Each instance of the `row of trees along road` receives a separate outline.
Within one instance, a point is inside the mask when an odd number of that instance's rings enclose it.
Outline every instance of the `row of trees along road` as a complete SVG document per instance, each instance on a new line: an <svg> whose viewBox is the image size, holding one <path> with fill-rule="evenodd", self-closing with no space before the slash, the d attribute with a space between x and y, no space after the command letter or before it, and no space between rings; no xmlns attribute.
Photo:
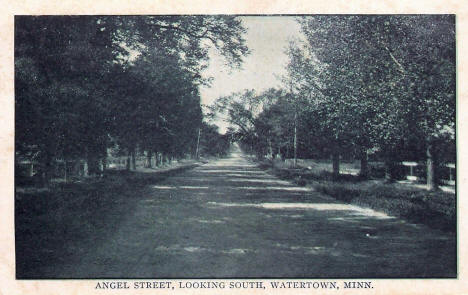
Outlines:
<svg viewBox="0 0 468 295"><path fill-rule="evenodd" d="M279 153L286 157L295 157L296 150L300 157L333 157L333 175L338 176L341 156L351 156L361 159L361 176L367 177L369 173L368 162L368 152L385 162L386 176L389 180L394 178L398 167L397 163L405 160L426 161L428 189L435 189L438 181L437 166L448 161L455 162L455 33L454 16L429 15L405 16L386 15L382 16L307 16L296 18L302 29L302 39L292 42L287 49L289 61L284 79L284 89L277 90L271 89L259 94L249 90L218 99L213 110L225 112L230 123L236 127L238 136L242 141L246 150L250 150L261 156Z"/></svg>
<svg viewBox="0 0 468 295"><path fill-rule="evenodd" d="M194 154L203 117L200 102L199 86L209 84L209 78L203 78L201 73L209 65L208 49L214 46L232 68L240 66L243 58L248 52L243 36L245 29L238 17L224 16L112 16L16 16L15 21L15 78L16 134L15 141L17 157L26 157L39 163L44 180L49 181L57 158L66 159L87 159L89 174L98 173L98 161L105 160L108 147L115 147L134 161L135 153L145 151L149 158L156 152L173 157L180 157L189 153Z"/></svg>

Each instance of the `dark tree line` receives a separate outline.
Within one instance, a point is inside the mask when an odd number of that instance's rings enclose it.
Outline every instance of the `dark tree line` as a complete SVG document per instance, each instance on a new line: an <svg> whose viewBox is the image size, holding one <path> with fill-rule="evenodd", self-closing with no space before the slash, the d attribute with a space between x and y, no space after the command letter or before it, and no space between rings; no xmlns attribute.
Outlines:
<svg viewBox="0 0 468 295"><path fill-rule="evenodd" d="M203 78L201 72L209 65L208 49L213 46L223 55L230 66L237 67L248 52L243 35L245 31L238 17L222 16L35 16L16 16L15 21L15 134L16 155L29 158L40 163L43 179L49 181L56 159L87 159L89 173L98 173L100 161L105 163L108 147L116 147L134 161L136 152L144 152L150 158L157 152L170 157L179 157L195 153L198 132L202 126L203 115L200 104L199 86L209 84L209 78Z"/></svg>
<svg viewBox="0 0 468 295"><path fill-rule="evenodd" d="M361 159L361 177L369 177L368 158L370 154L385 163L387 179L396 178L398 163L405 160L426 161L428 189L434 189L438 183L437 167L447 162L455 162L455 112L456 108L455 89L455 18L449 15L426 15L342 16L304 16L297 19L302 29L302 39L291 43L287 50L289 61L283 89L257 93L247 91L218 99L214 109L227 113L228 121L237 128L246 150L250 150L260 156L281 154L285 157L323 158L332 157L334 176L339 175L340 157Z"/></svg>

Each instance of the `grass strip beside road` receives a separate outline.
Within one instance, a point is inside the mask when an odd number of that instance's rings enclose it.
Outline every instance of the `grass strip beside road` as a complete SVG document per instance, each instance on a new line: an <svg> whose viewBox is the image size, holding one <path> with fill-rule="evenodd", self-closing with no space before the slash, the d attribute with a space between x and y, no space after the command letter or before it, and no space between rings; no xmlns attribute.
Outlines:
<svg viewBox="0 0 468 295"><path fill-rule="evenodd" d="M416 188L408 187L395 183L386 183L382 180L363 180L357 176L347 175L343 175L339 180L332 180L331 172L327 174L323 172L319 174L304 168L281 168L275 167L268 161L259 162L259 167L276 176L282 179L290 180L301 186L306 185L312 187L317 191L323 193L343 202L369 208L386 213L390 215L402 218L410 222L415 223L424 224L432 228L439 229L452 232L456 232L456 195L440 191L431 192Z"/></svg>
<svg viewBox="0 0 468 295"><path fill-rule="evenodd" d="M171 168L147 173L131 171L107 171L104 177L99 179L88 179L84 181L58 184L48 190L30 190L25 192L15 191L15 218L17 274L21 274L20 278L27 278L43 265L65 262L73 257L79 257L93 245L106 239L129 213L138 198L144 194L146 186L158 182L171 176L200 165L196 162Z"/></svg>

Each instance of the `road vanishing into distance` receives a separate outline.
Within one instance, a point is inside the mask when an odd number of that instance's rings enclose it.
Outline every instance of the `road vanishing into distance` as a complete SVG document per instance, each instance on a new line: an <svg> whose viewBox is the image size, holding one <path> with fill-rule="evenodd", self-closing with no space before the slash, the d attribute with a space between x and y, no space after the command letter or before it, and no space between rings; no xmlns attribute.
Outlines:
<svg viewBox="0 0 468 295"><path fill-rule="evenodd" d="M77 260L67 264L51 266L40 271L43 275L59 278L286 278L354 278L405 277L456 277L456 235L431 229L423 225L411 224L375 211L339 202L310 188L297 186L268 174L257 167L237 149L227 158L216 160L147 187L144 194L135 198L134 204L123 219L117 223L109 219L109 239L92 246Z"/></svg>

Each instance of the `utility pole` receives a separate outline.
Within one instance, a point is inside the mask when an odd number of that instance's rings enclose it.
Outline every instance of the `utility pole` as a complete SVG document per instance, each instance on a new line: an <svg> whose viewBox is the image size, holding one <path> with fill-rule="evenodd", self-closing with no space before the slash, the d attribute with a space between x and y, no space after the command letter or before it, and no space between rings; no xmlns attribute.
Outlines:
<svg viewBox="0 0 468 295"><path fill-rule="evenodd" d="M295 106L294 119L294 165L293 163L295 169L297 166L297 109Z"/></svg>
<svg viewBox="0 0 468 295"><path fill-rule="evenodd" d="M196 157L198 160L199 156L199 148L200 138L201 132L201 128L199 128L198 133L197 143L196 150Z"/></svg>
<svg viewBox="0 0 468 295"><path fill-rule="evenodd" d="M294 160L293 165L295 169L297 166L297 107L296 103L293 102L293 97L292 82L290 82L290 100L292 104L294 104L294 146Z"/></svg>

